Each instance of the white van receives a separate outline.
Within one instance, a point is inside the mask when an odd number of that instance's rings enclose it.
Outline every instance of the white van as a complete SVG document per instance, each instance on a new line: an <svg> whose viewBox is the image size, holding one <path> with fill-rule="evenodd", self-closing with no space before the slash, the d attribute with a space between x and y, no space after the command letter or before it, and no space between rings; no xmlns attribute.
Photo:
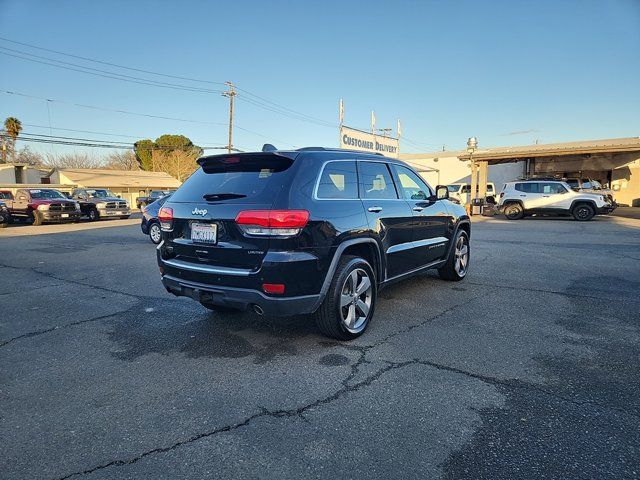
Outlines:
<svg viewBox="0 0 640 480"><path fill-rule="evenodd" d="M471 190L471 185L467 183L455 183L447 185L449 192L450 198L454 198L464 205L469 201L469 194ZM485 199L491 203L496 203L496 193L495 185L491 182L487 182L486 187L486 195Z"/></svg>

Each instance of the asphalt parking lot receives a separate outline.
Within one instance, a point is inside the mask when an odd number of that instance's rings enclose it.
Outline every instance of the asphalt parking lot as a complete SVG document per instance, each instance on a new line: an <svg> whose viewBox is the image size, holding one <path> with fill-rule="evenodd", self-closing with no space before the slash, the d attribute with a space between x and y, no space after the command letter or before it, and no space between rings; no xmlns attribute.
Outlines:
<svg viewBox="0 0 640 480"><path fill-rule="evenodd" d="M154 247L131 221L69 231L46 226L36 235L18 235L19 228L7 228L0 235L0 477L10 479L292 478L607 479L639 478L640 463L640 219L598 218L586 224L564 219L480 220L473 224L471 271L462 283L447 283L431 274L383 290L371 328L355 342L342 344L322 338L309 318L261 318L252 313L215 315L192 301L168 296L159 282Z"/></svg>

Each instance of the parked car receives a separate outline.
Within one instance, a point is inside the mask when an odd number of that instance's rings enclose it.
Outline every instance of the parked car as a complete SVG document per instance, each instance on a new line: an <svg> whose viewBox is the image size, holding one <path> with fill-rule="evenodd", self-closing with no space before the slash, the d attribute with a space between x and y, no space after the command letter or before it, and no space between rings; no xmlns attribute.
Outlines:
<svg viewBox="0 0 640 480"><path fill-rule="evenodd" d="M250 306L257 314L288 315L313 313L320 331L327 336L342 340L353 339L364 332L373 317L379 290L392 283L435 269L446 280L461 280L467 275L470 250L470 222L464 208L448 201L449 192L446 186L431 187L406 163L380 155L335 149L307 148L302 150L230 154L203 157L197 161L201 167L178 189L159 211L163 240L156 251L163 284L171 294L193 298L211 310L245 309Z"/></svg>
<svg viewBox="0 0 640 480"><path fill-rule="evenodd" d="M144 197L137 197L136 202L137 208L140 209L145 206L150 204L158 200L158 199L168 195L174 192L176 190L152 190L148 196Z"/></svg>
<svg viewBox="0 0 640 480"><path fill-rule="evenodd" d="M25 220L34 225L40 225L45 222L50 223L55 223L76 222L80 220L80 207L78 203L68 199L60 192L54 189L17 189L15 199L6 199L2 200L8 208L11 220Z"/></svg>
<svg viewBox="0 0 640 480"><path fill-rule="evenodd" d="M150 240L155 244L159 244L162 239L162 236L159 221L157 217L160 209L171 196L171 193L142 208L141 229L144 235L149 235Z"/></svg>
<svg viewBox="0 0 640 480"><path fill-rule="evenodd" d="M527 215L538 214L571 215L578 221L589 221L596 215L610 214L617 207L604 195L572 189L566 182L549 180L544 181L538 180L525 180L527 181L509 182L505 184L499 196L498 211L505 215L507 219L513 220L522 218Z"/></svg>
<svg viewBox="0 0 640 480"><path fill-rule="evenodd" d="M0 228L4 228L7 227L10 222L11 224L11 219L10 215L9 210L6 204L3 200L0 200Z"/></svg>
<svg viewBox="0 0 640 480"><path fill-rule="evenodd" d="M451 201L464 205L470 201L469 194L471 191L471 185L467 183L455 183L447 185ZM489 203L496 203L496 192L495 185L491 182L487 182L486 187L486 193L485 200Z"/></svg>
<svg viewBox="0 0 640 480"><path fill-rule="evenodd" d="M71 195L71 197L79 202L82 215L87 217L92 221L108 218L118 217L122 219L127 219L131 214L130 208L127 202L119 197L108 189L74 189Z"/></svg>
<svg viewBox="0 0 640 480"><path fill-rule="evenodd" d="M594 193L601 194L607 197L610 203L615 204L614 193L611 189L605 187L597 180L593 179L572 177L563 179L569 186L575 190Z"/></svg>
<svg viewBox="0 0 640 480"><path fill-rule="evenodd" d="M14 198L12 193L8 190L0 190L0 200L4 200L6 199L11 200Z"/></svg>

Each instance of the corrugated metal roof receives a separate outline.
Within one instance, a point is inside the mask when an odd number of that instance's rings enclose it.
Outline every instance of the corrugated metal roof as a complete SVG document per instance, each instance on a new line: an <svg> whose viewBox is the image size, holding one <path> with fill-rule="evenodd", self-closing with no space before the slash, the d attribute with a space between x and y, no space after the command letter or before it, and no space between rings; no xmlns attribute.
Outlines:
<svg viewBox="0 0 640 480"><path fill-rule="evenodd" d="M182 183L165 172L135 171L100 169L57 169L57 171L76 184L86 187L144 187L175 188L179 187Z"/></svg>
<svg viewBox="0 0 640 480"><path fill-rule="evenodd" d="M571 155L593 153L607 153L640 151L640 137L629 137L623 138L581 141L560 143L527 145L523 146L501 147L482 149L477 150L472 157L477 160L493 160L527 158L546 156L552 156ZM465 151L460 155L460 159L469 159L469 153Z"/></svg>

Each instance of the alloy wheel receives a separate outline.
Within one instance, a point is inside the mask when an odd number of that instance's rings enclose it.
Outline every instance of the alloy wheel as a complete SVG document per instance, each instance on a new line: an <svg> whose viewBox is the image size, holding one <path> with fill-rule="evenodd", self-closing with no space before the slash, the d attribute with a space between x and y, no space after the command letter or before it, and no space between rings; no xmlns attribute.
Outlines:
<svg viewBox="0 0 640 480"><path fill-rule="evenodd" d="M465 277L468 264L469 256L469 248L465 236L461 235L456 243L455 250L455 262L454 267L457 274L461 277Z"/></svg>
<svg viewBox="0 0 640 480"><path fill-rule="evenodd" d="M160 243L161 237L161 231L159 226L155 223L154 223L150 226L149 233L150 237L153 243L157 244Z"/></svg>
<svg viewBox="0 0 640 480"><path fill-rule="evenodd" d="M365 270L357 268L348 275L341 290L340 303L340 312L343 325L349 332L356 333L364 327L370 310L372 306L373 292L373 285L369 276Z"/></svg>

